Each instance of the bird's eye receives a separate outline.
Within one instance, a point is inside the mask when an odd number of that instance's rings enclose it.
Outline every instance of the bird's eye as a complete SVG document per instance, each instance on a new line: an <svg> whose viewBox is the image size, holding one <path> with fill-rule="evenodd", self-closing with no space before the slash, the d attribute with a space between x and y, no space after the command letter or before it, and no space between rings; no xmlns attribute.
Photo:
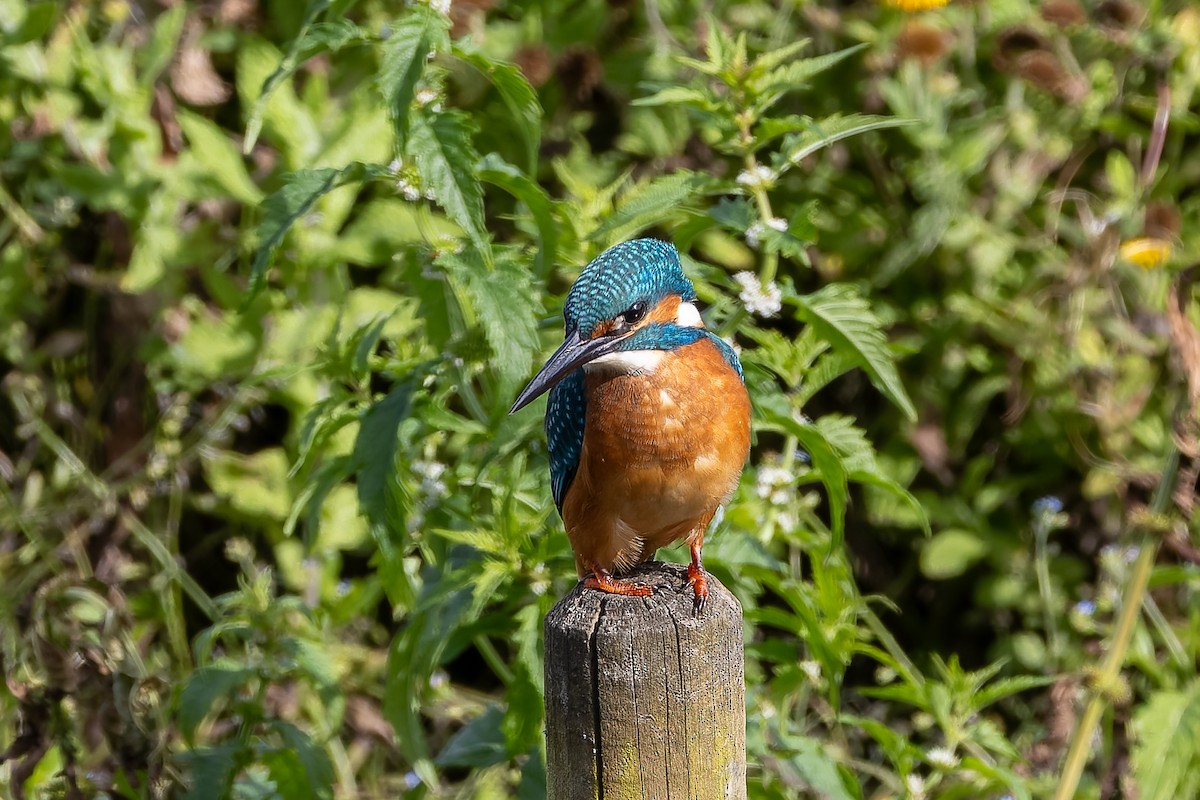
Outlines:
<svg viewBox="0 0 1200 800"><path fill-rule="evenodd" d="M637 301L621 315L627 325L631 325L635 324L645 317L647 310L647 304L642 301Z"/></svg>

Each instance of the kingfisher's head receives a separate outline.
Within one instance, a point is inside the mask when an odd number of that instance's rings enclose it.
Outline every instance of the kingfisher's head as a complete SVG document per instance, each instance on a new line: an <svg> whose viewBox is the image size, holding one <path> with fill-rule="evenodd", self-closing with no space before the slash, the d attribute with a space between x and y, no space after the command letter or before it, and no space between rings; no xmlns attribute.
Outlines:
<svg viewBox="0 0 1200 800"><path fill-rule="evenodd" d="M671 244L651 239L638 239L610 247L585 267L570 290L564 310L566 339L515 401L510 413L518 410L580 367L626 372L651 369L662 352L693 341L703 324L696 308L694 287L683 273L677 251Z"/></svg>

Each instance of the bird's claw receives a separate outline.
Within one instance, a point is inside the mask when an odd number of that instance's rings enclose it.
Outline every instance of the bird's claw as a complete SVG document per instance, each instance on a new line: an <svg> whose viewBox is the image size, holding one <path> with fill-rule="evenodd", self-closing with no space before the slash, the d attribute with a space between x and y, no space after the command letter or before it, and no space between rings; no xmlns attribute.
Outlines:
<svg viewBox="0 0 1200 800"><path fill-rule="evenodd" d="M600 571L588 576L584 581L584 587L618 595L633 596L649 596L653 594L653 587L613 578L608 572Z"/></svg>
<svg viewBox="0 0 1200 800"><path fill-rule="evenodd" d="M688 585L692 587L694 592L693 609L693 617L703 616L707 603L708 593L708 579L702 568L698 563L693 563L688 566Z"/></svg>

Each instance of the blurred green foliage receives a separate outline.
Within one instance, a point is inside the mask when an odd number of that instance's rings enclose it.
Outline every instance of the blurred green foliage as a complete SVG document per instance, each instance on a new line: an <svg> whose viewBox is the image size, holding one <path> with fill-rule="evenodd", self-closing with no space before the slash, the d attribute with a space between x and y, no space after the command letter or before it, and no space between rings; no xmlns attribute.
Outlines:
<svg viewBox="0 0 1200 800"><path fill-rule="evenodd" d="M564 293L579 268L608 245L642 234L676 242L713 328L739 345L755 407L756 444L742 484L704 554L711 569L745 608L751 798L1040 797L1074 790L1060 771L1070 740L1093 743L1076 714L1090 697L1104 717L1078 796L1192 797L1200 774L1200 530L1191 515L1200 463L1200 310L1192 283L1200 253L1200 12L1182 2L811 3L313 0L59 3L0 0L0 665L0 793L11 797L544 798L541 620L576 579L550 496L540 413L505 414L518 388L559 336Z"/></svg>

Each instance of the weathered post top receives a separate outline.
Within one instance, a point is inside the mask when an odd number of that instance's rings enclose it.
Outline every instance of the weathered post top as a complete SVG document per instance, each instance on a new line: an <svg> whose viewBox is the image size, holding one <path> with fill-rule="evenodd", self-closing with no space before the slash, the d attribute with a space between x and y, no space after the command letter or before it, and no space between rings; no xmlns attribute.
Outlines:
<svg viewBox="0 0 1200 800"><path fill-rule="evenodd" d="M652 562L635 569L630 579L656 587L651 597L616 596L578 586L552 609L545 622L547 759L548 797L552 800L740 800L746 799L744 669L741 608L735 597L710 575L708 605L702 617L692 616L693 597L684 566Z"/></svg>

